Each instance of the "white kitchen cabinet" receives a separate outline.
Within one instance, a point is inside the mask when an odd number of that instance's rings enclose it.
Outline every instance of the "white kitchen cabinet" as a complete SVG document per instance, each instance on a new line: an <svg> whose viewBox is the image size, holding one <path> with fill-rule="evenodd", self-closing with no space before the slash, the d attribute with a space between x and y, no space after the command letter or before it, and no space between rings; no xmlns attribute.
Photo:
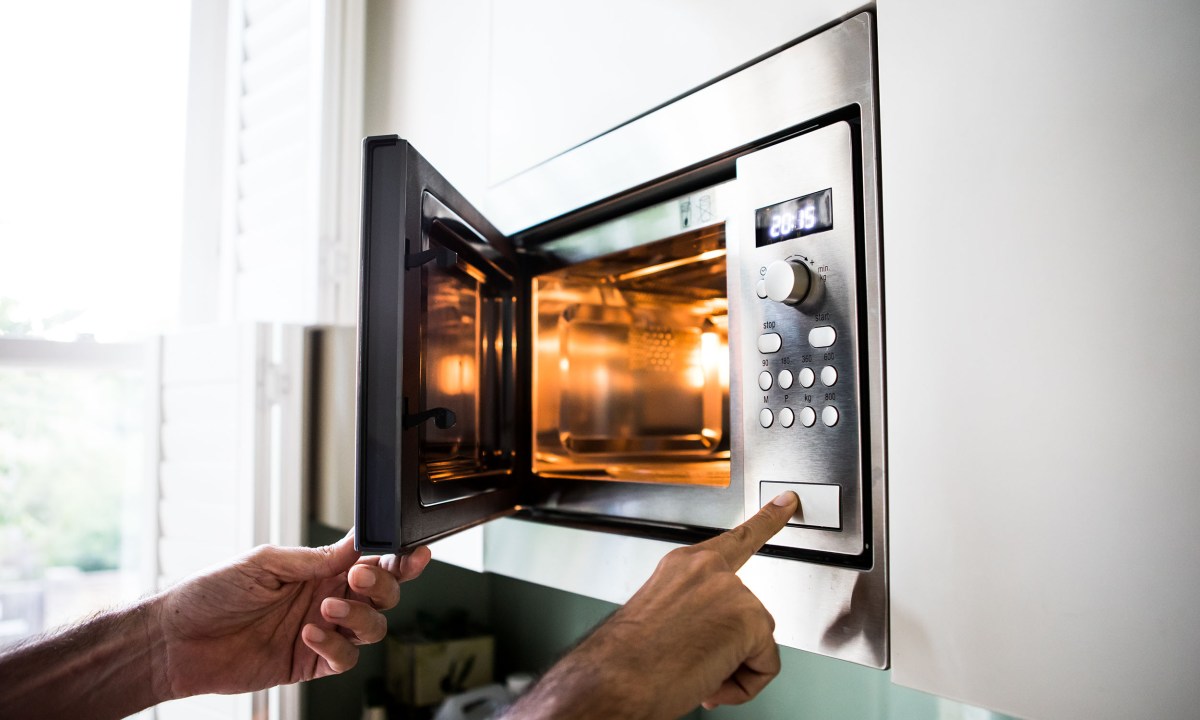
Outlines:
<svg viewBox="0 0 1200 720"><path fill-rule="evenodd" d="M1194 120L1200 109L1200 6L1193 2L885 2L878 12L889 420L893 678L898 683L1030 718L1194 718L1200 710L1200 626L1194 605L1200 589L1200 482L1200 382L1194 366L1200 347L1200 247L1197 243L1200 143Z"/></svg>
<svg viewBox="0 0 1200 720"><path fill-rule="evenodd" d="M479 198L486 187L486 165L488 126L487 96L489 59L491 3L487 0L462 0L450 3L431 0L370 2L366 7L366 53L364 105L364 135L397 134L409 140L468 198Z"/></svg>
<svg viewBox="0 0 1200 720"><path fill-rule="evenodd" d="M441 2L434 0L370 3L367 8L366 134L398 134L407 139L470 200L486 205L486 188L609 130L755 58L855 12L863 4L854 0L823 0L801 3L784 0L756 0L750 3L618 0L601 5L540 0Z"/></svg>

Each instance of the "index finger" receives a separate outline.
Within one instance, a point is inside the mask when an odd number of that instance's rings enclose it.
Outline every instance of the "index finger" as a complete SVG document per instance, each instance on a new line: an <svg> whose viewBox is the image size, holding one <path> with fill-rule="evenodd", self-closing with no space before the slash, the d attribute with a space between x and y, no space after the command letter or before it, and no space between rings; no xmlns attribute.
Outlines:
<svg viewBox="0 0 1200 720"><path fill-rule="evenodd" d="M753 516L740 525L716 537L706 541L699 545L716 551L724 558L732 570L737 570L771 538L783 528L799 507L799 497L793 491L785 491L764 506Z"/></svg>

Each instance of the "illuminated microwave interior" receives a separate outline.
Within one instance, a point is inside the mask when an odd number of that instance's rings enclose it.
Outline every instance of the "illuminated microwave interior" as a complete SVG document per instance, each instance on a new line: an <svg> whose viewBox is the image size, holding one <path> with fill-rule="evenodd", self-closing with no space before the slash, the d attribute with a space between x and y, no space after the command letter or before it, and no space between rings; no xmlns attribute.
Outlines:
<svg viewBox="0 0 1200 720"><path fill-rule="evenodd" d="M534 366L533 371L534 471L547 478L715 485L729 484L729 365L725 246L723 225L714 225L565 266L534 279Z"/></svg>

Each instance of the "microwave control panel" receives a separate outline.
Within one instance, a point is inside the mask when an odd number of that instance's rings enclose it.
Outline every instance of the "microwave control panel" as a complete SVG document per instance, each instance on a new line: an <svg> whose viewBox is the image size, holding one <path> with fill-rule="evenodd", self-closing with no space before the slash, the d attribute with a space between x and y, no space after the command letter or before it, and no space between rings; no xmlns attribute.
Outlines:
<svg viewBox="0 0 1200 720"><path fill-rule="evenodd" d="M863 477L864 427L860 378L858 241L851 127L847 122L839 122L768 147L738 159L738 229L728 239L732 275L731 302L734 359L741 400L741 462L747 517L782 491L792 490L800 497L800 508L787 527L770 541L772 545L851 556L864 553L870 480Z"/></svg>

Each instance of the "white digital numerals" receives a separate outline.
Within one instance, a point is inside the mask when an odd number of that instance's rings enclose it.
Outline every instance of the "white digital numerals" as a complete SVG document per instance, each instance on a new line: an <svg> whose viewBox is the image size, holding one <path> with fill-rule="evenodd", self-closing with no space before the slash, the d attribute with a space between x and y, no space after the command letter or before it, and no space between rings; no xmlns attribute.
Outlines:
<svg viewBox="0 0 1200 720"><path fill-rule="evenodd" d="M768 232L769 236L774 239L789 235L798 229L804 231L813 229L817 223L817 208L815 203L809 202L797 209L796 213L778 213L772 216Z"/></svg>

